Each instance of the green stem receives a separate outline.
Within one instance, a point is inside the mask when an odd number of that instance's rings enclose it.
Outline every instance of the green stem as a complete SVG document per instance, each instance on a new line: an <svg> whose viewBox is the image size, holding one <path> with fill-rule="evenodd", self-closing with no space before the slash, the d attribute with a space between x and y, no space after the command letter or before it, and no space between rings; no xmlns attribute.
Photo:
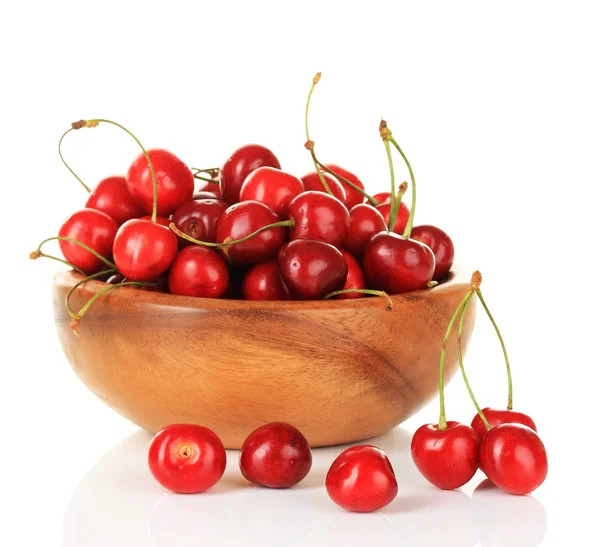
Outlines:
<svg viewBox="0 0 600 547"><path fill-rule="evenodd" d="M196 173L193 175L195 179L204 181L210 183L219 185L219 181L198 175L198 173Z"/></svg>
<svg viewBox="0 0 600 547"><path fill-rule="evenodd" d="M46 254L38 250L30 254L30 258L34 260L41 257L51 259L59 262L71 268L82 275L86 275L84 271L80 269L71 263L65 260L55 256Z"/></svg>
<svg viewBox="0 0 600 547"><path fill-rule="evenodd" d="M70 289L65 298L65 306L67 311L73 320L77 316L72 310L70 306L70 298L74 291L80 286L91 280L113 273L117 271L116 269L108 269L96 273L86 277L82 280L77 283Z"/></svg>
<svg viewBox="0 0 600 547"><path fill-rule="evenodd" d="M53 236L42 241L34 253L41 253L41 247L46 243L53 240L66 241L77 245L88 251L105 264L110 268L115 268L116 270L116 265L112 262L87 245L73 238L66 237L62 236Z"/></svg>
<svg viewBox="0 0 600 547"><path fill-rule="evenodd" d="M513 390L511 369L507 352L504 342L499 329L491 313L484 300L480 288L476 291L479 299L491 322L495 330L501 345L505 359L508 383L508 399L507 410L513 410Z"/></svg>
<svg viewBox="0 0 600 547"><path fill-rule="evenodd" d="M462 347L462 334L463 324L467 308L474 293L471 291L467 300L462 309L458 330L457 341L457 353L459 366L467 389L473 403L479 415L487 430L491 429L490 425L482 411L474 395L467 377L463 362Z"/></svg>
<svg viewBox="0 0 600 547"><path fill-rule="evenodd" d="M395 177L392 157L389 142L386 138L383 141L385 146L390 172L391 185L390 200L390 212L388 222L388 231L393 232L395 224L396 218L396 196Z"/></svg>
<svg viewBox="0 0 600 547"><path fill-rule="evenodd" d="M61 148L63 140L68 133L74 130L72 126L62 135L59 141L58 146L58 153L61 160L64 165L79 182L85 189L88 193L92 191L73 170L67 163L63 156Z"/></svg>
<svg viewBox="0 0 600 547"><path fill-rule="evenodd" d="M443 340L441 353L440 355L439 380L440 416L439 414L438 429L443 430L447 428L447 423L446 419L444 393L444 368L446 349L446 345L452 331L453 326L459 314L468 300L472 295L473 291L469 289L469 291L460 302L449 323Z"/></svg>
<svg viewBox="0 0 600 547"><path fill-rule="evenodd" d="M403 238L408 239L411 235L416 207L416 184L414 174L412 168L408 159L392 135L387 136L387 140L392 143L403 158L408 168L411 180L411 184L412 202L409 216L406 227L403 234ZM396 216L399 208L399 201L394 209Z"/></svg>
<svg viewBox="0 0 600 547"><path fill-rule="evenodd" d="M376 296L383 297L387 298L388 303L387 310L390 311L392 310L392 301L389 295L385 291L381 291L368 289L344 289L327 293L323 298L324 300L329 299L336 296L341 294L352 293L358 293Z"/></svg>

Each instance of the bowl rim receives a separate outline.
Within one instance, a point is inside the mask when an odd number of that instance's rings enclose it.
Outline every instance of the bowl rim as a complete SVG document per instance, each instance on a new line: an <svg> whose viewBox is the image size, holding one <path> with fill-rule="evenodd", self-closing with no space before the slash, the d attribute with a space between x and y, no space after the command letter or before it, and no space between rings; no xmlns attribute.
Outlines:
<svg viewBox="0 0 600 547"><path fill-rule="evenodd" d="M214 298L195 297L148 291L130 287L123 287L106 294L114 304L132 302L163 306L169 308L192 309L214 309L266 311L278 310L301 311L312 309L329 310L378 307L387 308L388 300L382 296L370 296L363 298L351 299L268 301ZM461 285L469 285L471 276L467 274L466 268L457 265L451 271L446 280L431 288L391 295L392 309L403 302L435 299ZM69 290L85 277L72 270L55 273L53 280L54 289ZM90 280L75 291L87 299L106 286L104 281Z"/></svg>

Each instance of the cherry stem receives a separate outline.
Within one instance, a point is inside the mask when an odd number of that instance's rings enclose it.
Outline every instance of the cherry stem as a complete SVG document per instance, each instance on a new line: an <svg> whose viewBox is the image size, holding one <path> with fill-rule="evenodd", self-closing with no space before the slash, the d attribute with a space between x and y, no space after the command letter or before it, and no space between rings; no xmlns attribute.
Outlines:
<svg viewBox="0 0 600 547"><path fill-rule="evenodd" d="M62 135L59 141L58 146L58 153L61 160L64 165L79 182L88 193L92 191L73 170L67 163L63 156L61 148L63 140L67 134L74 130L72 126Z"/></svg>
<svg viewBox="0 0 600 547"><path fill-rule="evenodd" d="M77 316L72 310L70 306L70 298L74 291L80 286L91 280L113 273L117 271L116 269L108 269L96 273L86 277L82 280L77 283L70 289L65 298L65 306L67 311L73 320Z"/></svg>
<svg viewBox="0 0 600 547"><path fill-rule="evenodd" d="M484 300L480 289L477 289L477 295L493 326L495 330L501 345L505 359L508 383L508 399L507 410L513 410L513 390L511 369L507 352L504 342L499 329L491 313Z"/></svg>
<svg viewBox="0 0 600 547"><path fill-rule="evenodd" d="M462 332L464 319L468 305L474 293L471 290L469 296L462 309L458 330L457 339L457 351L458 361L462 376L467 389L473 403L479 415L487 430L491 429L490 425L482 411L474 395L467 377L463 362L462 347Z"/></svg>
<svg viewBox="0 0 600 547"><path fill-rule="evenodd" d="M178 236L194 244L209 247L227 247L244 242L261 233L272 228L283 227L292 227L295 225L295 221L290 219L290 220L281 221L271 224L262 227L248 235L236 240L224 241L220 243L200 241L182 232L172 221L169 225L169 228Z"/></svg>
<svg viewBox="0 0 600 547"><path fill-rule="evenodd" d="M191 167L191 170L195 171L198 173L206 173L214 177L218 176L220 172L220 168L203 168Z"/></svg>
<svg viewBox="0 0 600 547"><path fill-rule="evenodd" d="M207 177L202 176L197 173L196 173L193 175L195 179L218 185L219 183L217 180L211 179Z"/></svg>
<svg viewBox="0 0 600 547"><path fill-rule="evenodd" d="M440 411L438 425L438 430L443 430L447 428L447 423L446 419L444 393L444 367L447 342L450 336L455 322L459 314L472 295L474 290L471 289L463 298L454 313L448 325L443 342L440 356L439 379L439 387Z"/></svg>
<svg viewBox="0 0 600 547"><path fill-rule="evenodd" d="M390 212L388 222L388 231L392 232L394 228L396 220L397 215L396 206L396 191L394 170L393 163L389 141L388 142L387 138L383 140L385 146L390 172L391 185L390 200Z"/></svg>
<svg viewBox="0 0 600 547"><path fill-rule="evenodd" d="M92 119L88 120L81 120L72 124L72 129L76 130L84 127L91 128L95 127L102 123L110 124L120 128L133 138L142 151L148 163L151 173L153 184L153 204L151 220L156 223L157 219L157 180L155 170L151 159L147 151L135 135L129 130L117 122L105 119Z"/></svg>
<svg viewBox="0 0 600 547"><path fill-rule="evenodd" d="M390 142L391 142L403 158L408 168L411 180L411 184L412 202L408 221L402 237L406 239L410 238L412 230L416 206L416 184L414 174L411 166L406 156L398 144L390 133L386 138ZM400 201L397 201L395 208L395 215L397 215Z"/></svg>
<svg viewBox="0 0 600 547"><path fill-rule="evenodd" d="M80 269L71 263L65 260L55 256L46 254L38 250L30 253L30 259L35 260L42 257L51 259L59 262L71 268L82 275L86 275L84 271Z"/></svg>
<svg viewBox="0 0 600 547"><path fill-rule="evenodd" d="M376 296L383 297L387 298L388 304L386 310L391 312L392 308L392 301L389 295L385 291L381 291L368 289L342 289L326 294L323 298L323 300L329 299L336 296L341 294L352 293L358 293Z"/></svg>
<svg viewBox="0 0 600 547"><path fill-rule="evenodd" d="M105 264L110 268L115 268L116 270L116 265L112 262L87 245L73 238L66 237L62 236L53 236L42 241L34 252L30 254L30 257L38 253L42 255L41 251L41 247L46 243L53 240L66 241L77 245L88 251Z"/></svg>

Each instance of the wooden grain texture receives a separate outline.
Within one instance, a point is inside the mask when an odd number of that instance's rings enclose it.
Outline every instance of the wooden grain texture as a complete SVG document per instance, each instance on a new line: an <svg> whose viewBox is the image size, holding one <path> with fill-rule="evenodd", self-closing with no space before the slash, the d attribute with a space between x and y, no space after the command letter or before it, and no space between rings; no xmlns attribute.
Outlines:
<svg viewBox="0 0 600 547"><path fill-rule="evenodd" d="M437 394L439 355L445 330L458 303L469 288L470 274L458 271L446 282L432 289L392 297L394 309L386 311L387 300L377 297L352 300L304 302L265 302L190 298L120 287L97 300L81 321L78 338L70 330L70 319L64 307L65 294L81 277L71 272L56 274L53 285L54 315L62 347L74 371L92 392L113 409L151 433L176 422L199 423L214 430L228 448L239 448L248 434L258 426L271 421L286 421L298 427L315 447L362 440L383 433L405 420ZM74 292L71 301L76 310L106 284L92 280ZM464 348L468 346L475 319L475 299L471 300L464 324ZM448 343L446 381L457 371L455 337Z"/></svg>

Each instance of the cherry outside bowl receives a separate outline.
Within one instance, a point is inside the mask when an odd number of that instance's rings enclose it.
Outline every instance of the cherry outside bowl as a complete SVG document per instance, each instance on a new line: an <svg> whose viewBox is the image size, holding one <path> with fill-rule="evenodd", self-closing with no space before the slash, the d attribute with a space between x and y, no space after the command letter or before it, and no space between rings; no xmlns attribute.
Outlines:
<svg viewBox="0 0 600 547"><path fill-rule="evenodd" d="M195 423L216 431L227 448L239 448L248 434L266 422L285 421L297 427L314 447L360 441L383 433L407 419L437 394L439 355L446 327L456 307L470 287L470 274L456 269L447 281L431 289L392 296L393 311L386 311L387 299L380 297L345 300L271 302L194 298L121 287L98 299L81 320L78 338L70 329L71 320L64 307L65 294L82 277L72 271L56 274L53 285L54 316L60 341L71 366L88 388L114 410L153 434L171 423ZM92 280L75 291L71 298L73 309L79 309L105 283ZM468 307L463 330L463 348L467 348L475 320L475 298ZM446 381L455 373L457 366L455 337L447 344Z"/></svg>

